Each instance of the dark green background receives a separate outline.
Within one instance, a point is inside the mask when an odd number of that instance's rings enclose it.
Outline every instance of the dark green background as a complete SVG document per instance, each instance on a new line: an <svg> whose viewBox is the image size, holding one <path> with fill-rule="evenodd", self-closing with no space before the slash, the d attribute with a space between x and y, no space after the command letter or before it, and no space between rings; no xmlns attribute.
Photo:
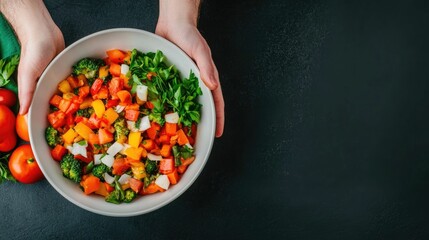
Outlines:
<svg viewBox="0 0 429 240"><path fill-rule="evenodd" d="M148 239L288 239L428 239L429 187L429 103L428 84L429 1L256 1L206 0L201 8L200 29L210 45L219 70L226 104L226 123L224 136L216 141L210 158L203 172L189 190L172 203L152 213L132 218L113 218L101 216L82 210L62 197L45 181L29 186L9 183L0 186L0 239L52 239L57 238L116 239L128 237ZM90 33L111 27L131 27L154 31L158 12L158 1L46 1L53 18L63 31L67 45Z"/></svg>

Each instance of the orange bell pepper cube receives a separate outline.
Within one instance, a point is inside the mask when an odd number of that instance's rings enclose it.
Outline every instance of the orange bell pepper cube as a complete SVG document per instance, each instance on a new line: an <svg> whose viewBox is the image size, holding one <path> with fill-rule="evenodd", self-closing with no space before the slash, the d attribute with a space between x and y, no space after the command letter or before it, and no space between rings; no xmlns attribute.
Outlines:
<svg viewBox="0 0 429 240"><path fill-rule="evenodd" d="M58 108L62 99L62 97L60 96L55 94L52 98L51 98L49 103L54 106Z"/></svg>
<svg viewBox="0 0 429 240"><path fill-rule="evenodd" d="M113 134L109 131L106 129L99 129L98 133L99 137L99 144L103 144L111 142L114 140Z"/></svg>
<svg viewBox="0 0 429 240"><path fill-rule="evenodd" d="M107 50L106 52L110 61L110 62L114 63L121 64L123 63L126 56L126 53L118 49Z"/></svg>
<svg viewBox="0 0 429 240"><path fill-rule="evenodd" d="M94 176L90 175L91 176L86 177L84 181L83 179L80 184L83 187L84 191L85 194L88 195L98 190L100 186L100 179Z"/></svg>
<svg viewBox="0 0 429 240"><path fill-rule="evenodd" d="M101 86L101 87L97 94L93 95L93 99L106 99L108 98L108 94L109 94L107 86Z"/></svg>
<svg viewBox="0 0 429 240"><path fill-rule="evenodd" d="M192 156L192 157L185 159L181 159L181 161L182 165L187 166L191 164L192 164L195 159L195 156Z"/></svg>
<svg viewBox="0 0 429 240"><path fill-rule="evenodd" d="M109 192L108 193L106 185L105 183L101 183L100 185L99 183L99 189L98 187L97 191L93 192L97 194L105 197L108 196Z"/></svg>
<svg viewBox="0 0 429 240"><path fill-rule="evenodd" d="M163 144L160 151L161 155L161 156L165 157L169 157L171 156L171 152L172 146L168 144Z"/></svg>
<svg viewBox="0 0 429 240"><path fill-rule="evenodd" d="M110 66L109 71L112 76L116 77L120 77L121 71L121 67L120 65L115 63L111 63Z"/></svg>
<svg viewBox="0 0 429 240"><path fill-rule="evenodd" d="M178 130L176 134L178 135L178 141L177 141L180 146L181 144L181 146L186 144L190 142L189 141L186 135L182 129Z"/></svg>
<svg viewBox="0 0 429 240"><path fill-rule="evenodd" d="M177 169L178 173L182 174L186 171L188 166L182 165L178 166Z"/></svg>
<svg viewBox="0 0 429 240"><path fill-rule="evenodd" d="M164 126L165 126L165 131L167 135L172 136L176 134L177 130L177 123L170 123L166 122Z"/></svg>
<svg viewBox="0 0 429 240"><path fill-rule="evenodd" d="M89 95L90 91L90 87L87 85L85 86L83 86L79 88L78 94L79 98L83 99Z"/></svg>
<svg viewBox="0 0 429 240"><path fill-rule="evenodd" d="M143 148L141 147L136 148L134 147L130 147L126 149L125 152L124 152L127 157L134 160L140 160L141 156L142 156Z"/></svg>
<svg viewBox="0 0 429 240"><path fill-rule="evenodd" d="M177 184L180 178L180 176L179 176L177 168L175 168L172 173L167 174L167 176L171 184Z"/></svg>
<svg viewBox="0 0 429 240"><path fill-rule="evenodd" d="M67 149L63 146L59 144L58 144L51 150L51 154L54 160L59 161L61 161L63 156L67 153Z"/></svg>
<svg viewBox="0 0 429 240"><path fill-rule="evenodd" d="M74 128L74 129L80 136L86 140L88 140L91 134L95 134L94 133L88 126L81 122L78 122Z"/></svg>
<svg viewBox="0 0 429 240"><path fill-rule="evenodd" d="M70 101L72 100L68 100L63 98L62 100L61 98L61 100L58 107L61 111L65 113L70 106L72 102Z"/></svg>
<svg viewBox="0 0 429 240"><path fill-rule="evenodd" d="M94 146L96 144L100 144L99 137L99 135L94 133L91 133L90 135L89 133L88 142Z"/></svg>
<svg viewBox="0 0 429 240"><path fill-rule="evenodd" d="M139 193L142 195L146 195L155 193L160 191L162 189L153 182L152 183L148 185L149 186L143 188L143 190Z"/></svg>
<svg viewBox="0 0 429 240"><path fill-rule="evenodd" d="M104 113L104 118L108 120L109 125L113 124L119 116L119 114L112 108L108 108Z"/></svg>

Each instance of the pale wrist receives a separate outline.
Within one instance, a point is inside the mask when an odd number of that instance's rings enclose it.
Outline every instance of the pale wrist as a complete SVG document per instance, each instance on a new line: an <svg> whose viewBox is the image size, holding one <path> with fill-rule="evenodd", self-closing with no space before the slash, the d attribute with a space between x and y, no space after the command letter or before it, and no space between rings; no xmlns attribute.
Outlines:
<svg viewBox="0 0 429 240"><path fill-rule="evenodd" d="M159 15L158 24L164 24L168 25L170 23L180 23L189 24L197 26L197 22L199 13L200 0L160 0L159 3L160 4L159 11Z"/></svg>

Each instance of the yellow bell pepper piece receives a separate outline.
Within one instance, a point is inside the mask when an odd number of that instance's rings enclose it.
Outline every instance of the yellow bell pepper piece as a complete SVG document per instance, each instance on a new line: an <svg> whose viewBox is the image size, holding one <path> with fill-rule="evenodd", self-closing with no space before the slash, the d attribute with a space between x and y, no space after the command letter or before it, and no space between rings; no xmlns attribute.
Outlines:
<svg viewBox="0 0 429 240"><path fill-rule="evenodd" d="M128 137L128 143L131 147L138 148L142 139L141 138L141 132L131 132Z"/></svg>
<svg viewBox="0 0 429 240"><path fill-rule="evenodd" d="M98 77L102 79L103 79L108 76L109 72L108 69L109 71L109 67L107 66L102 66L104 67L100 67L99 72L99 73Z"/></svg>
<svg viewBox="0 0 429 240"><path fill-rule="evenodd" d="M112 108L108 108L104 113L104 118L105 118L109 121L109 125L113 124L114 121L115 123L115 121L119 116L117 112Z"/></svg>
<svg viewBox="0 0 429 240"><path fill-rule="evenodd" d="M62 137L64 141L66 144L70 144L74 142L73 141L78 135L71 127Z"/></svg>
<svg viewBox="0 0 429 240"><path fill-rule="evenodd" d="M67 93L72 91L71 87L68 81L66 80L61 81L58 85L58 89L63 93Z"/></svg>
<svg viewBox="0 0 429 240"><path fill-rule="evenodd" d="M105 107L103 101L99 99L95 100L91 103L91 105L94 109L94 111L97 117L100 118L102 117L105 111Z"/></svg>
<svg viewBox="0 0 429 240"><path fill-rule="evenodd" d="M81 122L78 122L74 128L74 129L76 132L78 134L83 138L88 141L90 134L94 134L94 133L88 126Z"/></svg>
<svg viewBox="0 0 429 240"><path fill-rule="evenodd" d="M133 177L139 180L144 179L142 178L146 177L145 167L143 163L142 162L139 162L132 164L131 168L133 175Z"/></svg>
<svg viewBox="0 0 429 240"><path fill-rule="evenodd" d="M125 152L124 152L127 157L134 160L140 160L142 154L143 148L141 147L136 148L134 147L130 147L126 149Z"/></svg>

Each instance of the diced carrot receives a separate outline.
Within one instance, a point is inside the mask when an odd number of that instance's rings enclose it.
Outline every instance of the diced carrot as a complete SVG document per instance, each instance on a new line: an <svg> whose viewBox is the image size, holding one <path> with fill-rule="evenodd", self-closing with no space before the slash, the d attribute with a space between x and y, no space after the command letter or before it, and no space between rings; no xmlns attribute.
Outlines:
<svg viewBox="0 0 429 240"><path fill-rule="evenodd" d="M160 161L159 168L159 172L163 174L167 174L173 172L175 168L174 162L173 158L169 157L171 158L165 158Z"/></svg>
<svg viewBox="0 0 429 240"><path fill-rule="evenodd" d="M155 140L157 136L158 132L160 129L161 128L159 124L154 122L151 122L151 128L147 129L146 132L149 138L153 140Z"/></svg>
<svg viewBox="0 0 429 240"><path fill-rule="evenodd" d="M160 152L161 154L161 156L166 157L170 157L171 155L171 150L172 146L168 144L163 144Z"/></svg>
<svg viewBox="0 0 429 240"><path fill-rule="evenodd" d="M182 129L181 129L177 131L178 139L178 144L181 145L181 146L186 144L190 142L189 141L186 135Z"/></svg>
<svg viewBox="0 0 429 240"><path fill-rule="evenodd" d="M177 130L177 123L170 123L166 122L164 126L165 126L165 131L167 135L172 136L176 134Z"/></svg>
<svg viewBox="0 0 429 240"><path fill-rule="evenodd" d="M107 191L106 184L104 183L100 184L99 183L99 187L95 193L97 194L105 197L108 196L109 192Z"/></svg>
<svg viewBox="0 0 429 240"><path fill-rule="evenodd" d="M94 133L91 133L90 135L89 133L88 142L93 145L98 144L100 144L99 137L99 135Z"/></svg>
<svg viewBox="0 0 429 240"><path fill-rule="evenodd" d="M188 166L182 165L181 165L177 167L177 171L181 174L182 174L186 171Z"/></svg>
<svg viewBox="0 0 429 240"><path fill-rule="evenodd" d="M123 60L124 63L126 64L130 64L131 53L133 53L131 51L127 51L125 54L125 56Z"/></svg>
<svg viewBox="0 0 429 240"><path fill-rule="evenodd" d="M176 135L172 136L170 138L170 145L172 145L172 146L176 145L178 136Z"/></svg>
<svg viewBox="0 0 429 240"><path fill-rule="evenodd" d="M154 140L150 139L146 139L142 141L142 144L145 149L149 151L155 148L155 144Z"/></svg>
<svg viewBox="0 0 429 240"><path fill-rule="evenodd" d="M78 84L78 82L76 78L71 75L66 78L66 79L70 85L71 88L73 89L79 87Z"/></svg>
<svg viewBox="0 0 429 240"><path fill-rule="evenodd" d="M107 192L109 192L109 193L113 191L114 189L114 187L109 184L110 183L104 182L104 184L106 188Z"/></svg>
<svg viewBox="0 0 429 240"><path fill-rule="evenodd" d="M87 79L85 75L84 74L80 74L76 77L77 79L78 87L83 87L81 86L87 85Z"/></svg>
<svg viewBox="0 0 429 240"><path fill-rule="evenodd" d="M109 71L112 76L119 77L121 73L121 67L120 65L115 63L111 63L109 70Z"/></svg>
<svg viewBox="0 0 429 240"><path fill-rule="evenodd" d="M130 178L129 181L130 187L134 192L138 193L142 190L143 186L143 185L142 181L139 180L134 178Z"/></svg>
<svg viewBox="0 0 429 240"><path fill-rule="evenodd" d="M51 150L51 154L54 160L59 161L61 161L62 157L67 153L67 149L63 146L59 144L58 144Z"/></svg>
<svg viewBox="0 0 429 240"><path fill-rule="evenodd" d="M125 90L121 90L116 93L118 98L120 99L120 101L123 105L127 105L131 104L131 95L129 91Z"/></svg>
<svg viewBox="0 0 429 240"><path fill-rule="evenodd" d="M126 54L122 51L118 49L107 50L106 52L108 56L110 61L114 63L121 64L124 62L124 58L126 57Z"/></svg>
<svg viewBox="0 0 429 240"><path fill-rule="evenodd" d="M126 106L125 109L126 110L137 110L138 111L140 106L137 104L130 104Z"/></svg>
<svg viewBox="0 0 429 240"><path fill-rule="evenodd" d="M148 186L143 188L143 191L141 191L142 196L143 195L152 194L160 191L160 189L154 182L148 185Z"/></svg>
<svg viewBox="0 0 429 240"><path fill-rule="evenodd" d="M85 178L87 179L81 181L80 185L83 187L84 191L85 194L88 195L98 190L100 186L100 179L94 176L90 175L89 176Z"/></svg>
<svg viewBox="0 0 429 240"><path fill-rule="evenodd" d="M130 167L130 165L125 158L116 158L113 163L113 168L112 173L116 175L121 175L125 173Z"/></svg>
<svg viewBox="0 0 429 240"><path fill-rule="evenodd" d="M179 174L178 176L178 171L176 167L171 173L167 174L167 176L171 184L177 184L180 178Z"/></svg>
<svg viewBox="0 0 429 240"><path fill-rule="evenodd" d="M181 161L182 165L187 166L191 164L193 164L191 163L195 160L195 156L192 156L192 157L185 159L181 159Z"/></svg>
<svg viewBox="0 0 429 240"><path fill-rule="evenodd" d="M167 134L164 134L160 135L157 142L159 143L157 144L169 144L170 142L170 136L167 135Z"/></svg>
<svg viewBox="0 0 429 240"><path fill-rule="evenodd" d="M51 98L49 103L54 106L58 108L62 99L62 97L60 96L55 94L52 98Z"/></svg>
<svg viewBox="0 0 429 240"><path fill-rule="evenodd" d="M112 133L109 131L105 129L99 129L98 136L99 134L99 144L103 144L108 143L112 141L113 141L114 138Z"/></svg>

